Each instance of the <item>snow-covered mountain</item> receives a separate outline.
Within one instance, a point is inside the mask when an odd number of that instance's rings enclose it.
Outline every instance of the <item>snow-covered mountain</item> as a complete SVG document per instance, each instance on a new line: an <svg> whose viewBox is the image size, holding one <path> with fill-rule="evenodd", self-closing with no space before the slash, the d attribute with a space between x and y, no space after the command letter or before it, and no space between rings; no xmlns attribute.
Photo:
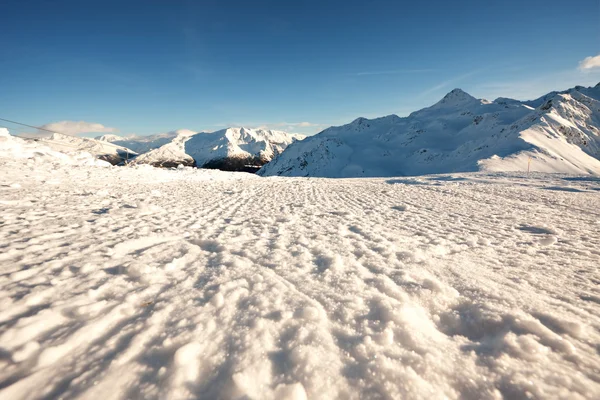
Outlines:
<svg viewBox="0 0 600 400"><path fill-rule="evenodd" d="M131 163L132 165L141 164L147 164L159 167L171 168L180 165L196 167L196 161L189 155L185 153L185 142L190 139L190 135L183 133L176 136L168 142L157 148L142 154L135 158Z"/></svg>
<svg viewBox="0 0 600 400"><path fill-rule="evenodd" d="M136 158L132 163L137 164L151 164L157 166L173 166L179 164L233 171L255 171L274 157L282 152L287 146L296 141L304 139L304 135L290 134L282 131L242 128L229 128L210 133L202 132L190 135L186 132L178 134L169 142Z"/></svg>
<svg viewBox="0 0 600 400"><path fill-rule="evenodd" d="M99 159L107 161L114 165L124 162L138 155L138 153L128 148L109 141L103 141L90 138L72 136L56 133L49 137L37 140L54 150L66 153L81 152L87 152Z"/></svg>
<svg viewBox="0 0 600 400"><path fill-rule="evenodd" d="M110 143L117 141L124 140L124 138L120 136L113 134L107 134L99 136L98 136L93 139L106 142L112 142Z"/></svg>
<svg viewBox="0 0 600 400"><path fill-rule="evenodd" d="M259 171L259 175L311 176L330 177L396 176L483 170L494 171L524 171L559 172L581 174L600 174L600 84L592 88L577 87L563 92L553 92L531 102L500 98L492 102L475 98L457 88L434 105L401 118L395 115L374 119L359 118L347 125L329 128L314 136L292 145Z"/></svg>

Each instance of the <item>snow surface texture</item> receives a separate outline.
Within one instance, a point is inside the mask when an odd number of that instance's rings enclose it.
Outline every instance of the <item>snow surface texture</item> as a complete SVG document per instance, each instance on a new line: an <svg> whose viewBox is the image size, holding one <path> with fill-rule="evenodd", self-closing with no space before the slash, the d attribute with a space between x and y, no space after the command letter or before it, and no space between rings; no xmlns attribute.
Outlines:
<svg viewBox="0 0 600 400"><path fill-rule="evenodd" d="M147 166L102 168L54 163L33 164L0 152L0 399L190 399L194 398L257 399L399 399L600 398L600 179L592 177L490 174L437 175L418 178L366 179L262 178L249 174L192 169L164 170Z"/></svg>
<svg viewBox="0 0 600 400"><path fill-rule="evenodd" d="M413 113L404 119L394 115L371 120L360 118L347 125L329 128L314 136L293 145L259 171L259 175L338 177L385 176L403 176L484 170L489 171L527 171L528 167L533 171L600 175L600 84L593 88L578 87L561 93L554 92L530 102L501 98L492 102L476 99L457 88L433 106Z"/></svg>

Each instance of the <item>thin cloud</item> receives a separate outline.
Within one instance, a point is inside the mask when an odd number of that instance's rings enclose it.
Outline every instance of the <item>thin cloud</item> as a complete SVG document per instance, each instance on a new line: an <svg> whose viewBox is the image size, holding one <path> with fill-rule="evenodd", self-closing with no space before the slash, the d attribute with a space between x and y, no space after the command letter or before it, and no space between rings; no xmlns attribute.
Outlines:
<svg viewBox="0 0 600 400"><path fill-rule="evenodd" d="M298 123L282 123L285 125L303 127L311 127L320 126L323 124L318 124L307 122L300 122Z"/></svg>
<svg viewBox="0 0 600 400"><path fill-rule="evenodd" d="M579 85L584 86L595 86L600 78L600 69L584 71L576 69L570 69L536 76L527 79L523 79L491 82L482 83L473 88L474 95L492 100L499 97L505 97L523 100L528 100L535 99L550 92L558 90L565 90ZM557 82L561 82L558 87Z"/></svg>
<svg viewBox="0 0 600 400"><path fill-rule="evenodd" d="M422 73L435 72L435 69L400 69L396 70L372 71L366 71L346 74L352 76L364 76L383 75L406 74Z"/></svg>
<svg viewBox="0 0 600 400"><path fill-rule="evenodd" d="M478 69L452 78L442 82L424 91L420 96L423 97L434 93L446 88L446 89L464 80L465 79L475 75L481 72L483 70Z"/></svg>
<svg viewBox="0 0 600 400"><path fill-rule="evenodd" d="M600 53L599 55L587 57L579 63L579 70L582 71L587 71L600 68Z"/></svg>
<svg viewBox="0 0 600 400"><path fill-rule="evenodd" d="M320 124L308 122L298 122L294 123L282 122L277 123L266 123L255 125L249 124L249 126L260 129L283 130L289 132L296 130L315 132L326 124Z"/></svg>

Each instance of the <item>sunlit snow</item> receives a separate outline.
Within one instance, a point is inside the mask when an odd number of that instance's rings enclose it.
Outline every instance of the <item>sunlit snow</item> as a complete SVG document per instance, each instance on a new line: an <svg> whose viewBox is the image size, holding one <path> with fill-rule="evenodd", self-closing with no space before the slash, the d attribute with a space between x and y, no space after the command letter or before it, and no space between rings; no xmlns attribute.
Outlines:
<svg viewBox="0 0 600 400"><path fill-rule="evenodd" d="M600 178L565 175L481 173L376 179L262 178L254 175L184 168L169 170L147 166L115 167L90 159L84 165L37 144L22 141L0 134L0 398L14 400L56 398L109 399L191 399L195 398L258 399L397 399L596 398L600 397Z"/></svg>

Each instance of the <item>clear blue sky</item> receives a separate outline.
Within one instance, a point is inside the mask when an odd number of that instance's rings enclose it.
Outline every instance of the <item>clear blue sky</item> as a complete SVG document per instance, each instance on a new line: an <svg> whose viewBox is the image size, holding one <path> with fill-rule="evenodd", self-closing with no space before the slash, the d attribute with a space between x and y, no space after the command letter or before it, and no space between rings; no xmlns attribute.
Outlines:
<svg viewBox="0 0 600 400"><path fill-rule="evenodd" d="M401 115L432 104L456 86L478 97L493 98L501 96L529 99L554 89L565 89L577 84L591 85L600 81L600 68L582 71L577 68L582 59L600 54L600 2L596 0L414 1L222 1L4 0L0 9L0 117L38 125L65 120L94 122L118 129L121 134L149 134L177 129L214 130L230 125L265 126L312 134L330 125L344 124L359 116L374 117L394 113Z"/></svg>

